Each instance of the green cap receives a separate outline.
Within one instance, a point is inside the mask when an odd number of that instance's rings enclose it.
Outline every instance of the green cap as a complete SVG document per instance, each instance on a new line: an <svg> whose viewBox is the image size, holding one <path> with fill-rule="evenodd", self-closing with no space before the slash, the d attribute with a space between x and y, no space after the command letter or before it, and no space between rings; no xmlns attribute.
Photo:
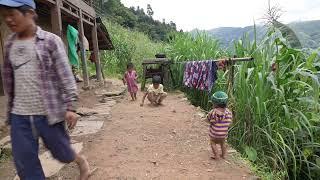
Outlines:
<svg viewBox="0 0 320 180"><path fill-rule="evenodd" d="M225 92L221 91L218 91L214 93L211 97L210 101L215 104L227 104L228 100L228 96Z"/></svg>

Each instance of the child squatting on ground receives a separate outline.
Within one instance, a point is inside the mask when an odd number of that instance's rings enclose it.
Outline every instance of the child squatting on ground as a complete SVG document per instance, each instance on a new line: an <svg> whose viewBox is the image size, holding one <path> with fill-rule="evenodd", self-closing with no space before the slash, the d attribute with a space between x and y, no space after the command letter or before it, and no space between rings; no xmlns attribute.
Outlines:
<svg viewBox="0 0 320 180"><path fill-rule="evenodd" d="M127 84L128 92L130 93L132 100L133 101L137 100L137 90L138 92L137 80L138 76L135 70L134 69L134 65L131 63L130 62L127 66L127 70L124 75L123 82L126 86Z"/></svg>
<svg viewBox="0 0 320 180"><path fill-rule="evenodd" d="M139 105L142 106L144 105L145 98L147 97L151 104L154 105L162 105L163 100L167 97L167 93L165 91L164 93L164 88L162 84L161 83L161 77L159 76L154 76L152 79L152 83L148 88L142 99L142 103Z"/></svg>
<svg viewBox="0 0 320 180"><path fill-rule="evenodd" d="M207 118L207 119L210 123L209 134L210 138L210 142L213 153L212 159L214 159L218 160L220 157L218 154L218 151L216 145L219 144L221 148L222 154L221 154L221 158L225 159L226 153L226 146L225 141L227 137L229 128L232 123L232 113L227 107L228 100L228 96L225 92L219 91L215 93L214 93L211 98L211 102L213 103L213 109L208 113Z"/></svg>
<svg viewBox="0 0 320 180"><path fill-rule="evenodd" d="M87 160L73 150L70 144L70 138L66 130L65 124L68 124L70 129L74 128L78 119L75 110L75 103L78 98L76 82L73 76L64 45L61 38L38 27L35 22L37 18L35 1L31 0L0 0L0 13L3 17L4 21L13 33L6 42L5 49L5 56L3 66L3 81L8 100L7 124L11 126L11 134L12 152L14 161L18 176L23 180L45 180L45 175L38 156L39 150L39 143L38 139L41 137L47 149L49 149L53 157L61 162L66 163L74 162L78 164L80 171L80 180L87 180L89 176L89 166Z"/></svg>

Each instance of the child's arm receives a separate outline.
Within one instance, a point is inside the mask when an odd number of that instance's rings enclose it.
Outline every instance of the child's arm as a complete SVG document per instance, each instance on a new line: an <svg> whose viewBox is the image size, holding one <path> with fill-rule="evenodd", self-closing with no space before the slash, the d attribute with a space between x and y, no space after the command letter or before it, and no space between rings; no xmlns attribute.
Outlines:
<svg viewBox="0 0 320 180"><path fill-rule="evenodd" d="M125 73L122 80L123 80L123 84L126 85L126 73Z"/></svg>
<svg viewBox="0 0 320 180"><path fill-rule="evenodd" d="M209 123L216 121L215 120L213 117L214 110L211 110L208 114L206 118Z"/></svg>
<svg viewBox="0 0 320 180"><path fill-rule="evenodd" d="M142 101L140 105L142 107L144 104L145 99L148 94L148 92L145 92L144 97L143 95Z"/></svg>
<svg viewBox="0 0 320 180"><path fill-rule="evenodd" d="M138 75L136 71L135 73L135 77L136 81L138 79Z"/></svg>
<svg viewBox="0 0 320 180"><path fill-rule="evenodd" d="M212 116L212 111L211 111L207 114L206 119L209 123Z"/></svg>

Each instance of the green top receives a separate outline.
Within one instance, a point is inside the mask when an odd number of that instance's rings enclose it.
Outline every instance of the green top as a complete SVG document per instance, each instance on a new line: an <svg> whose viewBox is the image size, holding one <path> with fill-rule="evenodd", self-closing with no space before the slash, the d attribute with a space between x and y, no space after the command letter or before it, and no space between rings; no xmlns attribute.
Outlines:
<svg viewBox="0 0 320 180"><path fill-rule="evenodd" d="M71 65L74 66L78 67L79 66L77 50L78 34L78 33L77 29L76 29L70 25L68 25L67 30L68 49L68 54L69 60Z"/></svg>

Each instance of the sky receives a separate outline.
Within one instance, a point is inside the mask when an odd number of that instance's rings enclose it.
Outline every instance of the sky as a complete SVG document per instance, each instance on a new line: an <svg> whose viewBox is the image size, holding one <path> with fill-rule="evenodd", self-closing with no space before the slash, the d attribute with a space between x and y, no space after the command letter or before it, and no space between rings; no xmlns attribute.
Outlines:
<svg viewBox="0 0 320 180"><path fill-rule="evenodd" d="M147 4L150 4L154 12L154 18L161 21L166 18L166 22L172 21L176 23L178 30L182 29L185 31L189 31L196 28L203 30L207 30L219 27L243 27L253 25L254 20L258 24L264 22L263 18L268 6L268 0L193 0L120 0L124 5L128 7L134 6L135 7L139 6L146 10ZM295 21L314 20L320 20L320 0L271 0L271 5L277 5L282 9L283 13L280 19L281 22L287 23Z"/></svg>

